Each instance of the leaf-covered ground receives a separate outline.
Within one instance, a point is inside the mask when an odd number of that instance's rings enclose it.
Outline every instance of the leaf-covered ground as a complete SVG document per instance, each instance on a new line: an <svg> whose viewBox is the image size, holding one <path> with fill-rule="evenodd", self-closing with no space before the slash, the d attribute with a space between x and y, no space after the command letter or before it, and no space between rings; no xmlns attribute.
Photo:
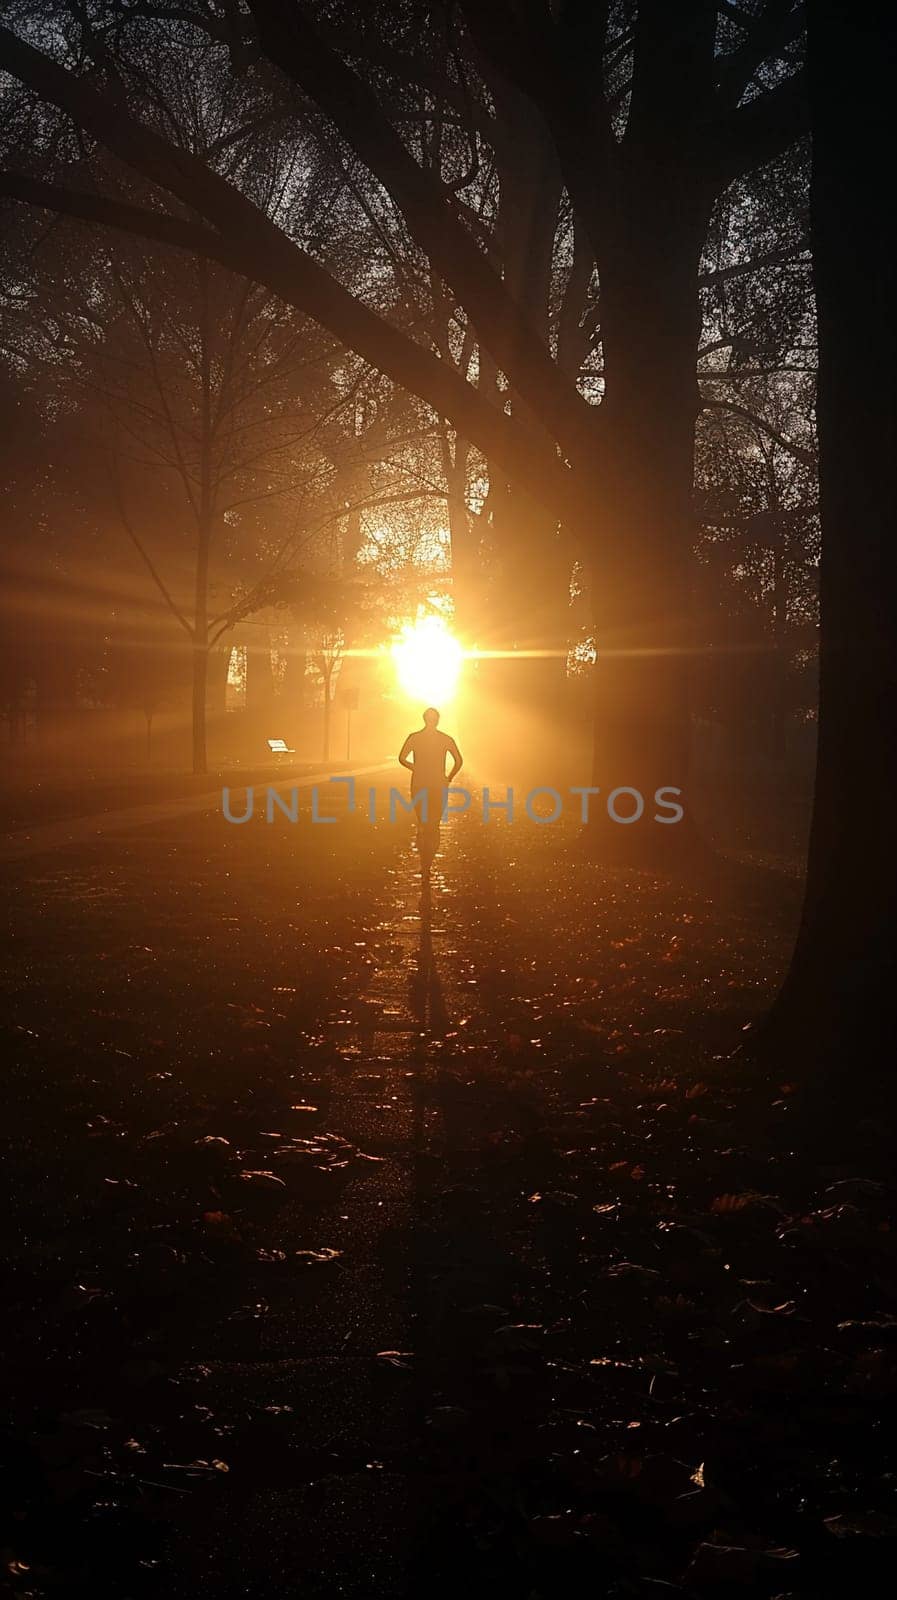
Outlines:
<svg viewBox="0 0 897 1600"><path fill-rule="evenodd" d="M5 1579L13 1595L409 1597L456 1594L479 1580L510 1600L566 1595L824 1597L879 1590L877 1572L897 1537L892 1429L897 1377L897 1272L889 1224L892 1190L873 1159L823 1167L803 1152L795 1083L759 1075L735 1051L783 972L796 911L794 891L750 876L697 889L587 862L565 830L455 823L422 900L413 849L402 831L345 817L337 828L226 826L205 816L3 869L10 928L5 986L8 1166L13 1180L3 1364L13 1397L6 1420Z"/></svg>

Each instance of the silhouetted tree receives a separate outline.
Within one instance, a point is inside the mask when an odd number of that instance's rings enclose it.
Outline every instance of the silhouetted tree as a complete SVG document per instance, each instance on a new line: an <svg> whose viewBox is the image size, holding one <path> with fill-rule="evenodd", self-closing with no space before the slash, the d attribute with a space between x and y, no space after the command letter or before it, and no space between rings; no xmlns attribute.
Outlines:
<svg viewBox="0 0 897 1600"><path fill-rule="evenodd" d="M825 1096L858 1095L862 1112L894 1105L893 998L897 865L894 838L897 785L897 663L893 641L897 599L897 549L893 514L897 501L897 419L894 376L897 359L897 285L882 177L893 169L895 154L893 85L897 54L897 12L884 0L809 0L809 54L813 139L812 237L819 334L818 412L822 546L819 753L805 905L793 963L766 1035L770 1047L798 1043Z"/></svg>

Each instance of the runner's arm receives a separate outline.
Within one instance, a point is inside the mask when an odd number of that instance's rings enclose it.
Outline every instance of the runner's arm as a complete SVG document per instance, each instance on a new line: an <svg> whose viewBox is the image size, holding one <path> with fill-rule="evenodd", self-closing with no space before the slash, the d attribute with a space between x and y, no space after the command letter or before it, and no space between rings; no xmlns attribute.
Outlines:
<svg viewBox="0 0 897 1600"><path fill-rule="evenodd" d="M450 785L461 769L463 765L463 757L454 739L449 739L447 749L452 758L453 764L447 778L447 783Z"/></svg>
<svg viewBox="0 0 897 1600"><path fill-rule="evenodd" d="M409 735L404 742L398 757L399 763L406 768L413 771L413 762L408 759L409 754L413 748L413 735Z"/></svg>

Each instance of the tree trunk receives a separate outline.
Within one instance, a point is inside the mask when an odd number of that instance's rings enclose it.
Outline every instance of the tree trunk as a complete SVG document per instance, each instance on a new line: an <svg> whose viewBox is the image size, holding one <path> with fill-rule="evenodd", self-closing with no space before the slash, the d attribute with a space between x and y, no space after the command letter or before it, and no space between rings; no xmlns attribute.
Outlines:
<svg viewBox="0 0 897 1600"><path fill-rule="evenodd" d="M771 1051L800 1042L803 1063L828 1090L862 1091L867 1112L895 1096L891 1081L897 857L893 841L897 803L897 661L892 640L897 604L897 550L893 524L897 493L895 272L883 188L895 158L893 76L897 49L897 10L881 0L860 7L810 0L808 12L813 158L811 221L819 336L818 416L822 539L819 743L805 905L792 965L763 1037ZM860 1062L848 1045L863 1039Z"/></svg>
<svg viewBox="0 0 897 1600"><path fill-rule="evenodd" d="M498 778L509 782L521 777L520 760L533 756L539 781L547 781L558 754L545 749L564 702L569 616L569 583L574 559L544 503L522 486L512 483L490 462L490 506L497 575L489 594L489 632L483 643L509 654L506 660L490 663L482 682L496 714L488 742ZM510 291L542 341L548 346L554 249L563 186L557 156L542 120L526 97L506 84L496 84L498 112L506 134L500 164L500 205L495 240ZM532 435L534 455L549 443L542 422L517 392L510 392L514 420Z"/></svg>
<svg viewBox="0 0 897 1600"><path fill-rule="evenodd" d="M200 262L199 273L202 300L200 365L201 391L200 478L197 523L197 549L195 579L193 649L192 730L193 770L195 775L205 775L207 771L206 724L206 704L209 649L208 624L208 579L213 519L211 381L208 276L206 263Z"/></svg>
<svg viewBox="0 0 897 1600"><path fill-rule="evenodd" d="M194 775L205 775L207 771L206 726L206 696L208 657L208 652L205 644L195 641L193 649L192 704L192 768Z"/></svg>
<svg viewBox="0 0 897 1600"><path fill-rule="evenodd" d="M687 790L690 755L689 664L691 646L694 443L698 396L695 372L700 323L696 276L707 221L705 204L684 194L654 193L646 175L632 187L639 207L619 229L602 278L602 330L607 388L607 452L612 479L594 487L616 527L614 563L593 562L590 578L597 650L593 782L602 792L595 810L597 830L614 849L625 844L628 852L671 855L692 839ZM609 821L603 799L618 786L631 786L642 795L646 811L638 826L624 827ZM687 817L679 826L654 824L654 793L663 787L681 788Z"/></svg>
<svg viewBox="0 0 897 1600"><path fill-rule="evenodd" d="M331 728L332 707L331 684L332 669L323 675L323 726L322 759L325 764L329 762L330 758Z"/></svg>
<svg viewBox="0 0 897 1600"><path fill-rule="evenodd" d="M496 486L491 491L492 527L499 568L490 590L490 626L484 643L502 654L481 664L479 676L485 714L470 740L472 755L496 784L548 783L560 778L560 764L568 750L562 718L567 704L566 657L570 626L569 578L573 559L566 554L558 529L526 493ZM583 781L581 760L578 772L570 769L569 782ZM478 749L477 736L484 738L484 746Z"/></svg>
<svg viewBox="0 0 897 1600"><path fill-rule="evenodd" d="M789 664L789 655L787 645L788 614L786 568L781 536L779 536L772 550L773 568L772 621L773 645L769 661L769 692L770 702L768 710L769 756L774 763L783 762L787 752L786 725L786 694Z"/></svg>
<svg viewBox="0 0 897 1600"><path fill-rule="evenodd" d="M486 619L484 603L484 579L477 531L478 519L472 516L467 506L467 469L470 447L444 424L441 438L443 469L445 474L450 545L455 628L468 643L479 641Z"/></svg>

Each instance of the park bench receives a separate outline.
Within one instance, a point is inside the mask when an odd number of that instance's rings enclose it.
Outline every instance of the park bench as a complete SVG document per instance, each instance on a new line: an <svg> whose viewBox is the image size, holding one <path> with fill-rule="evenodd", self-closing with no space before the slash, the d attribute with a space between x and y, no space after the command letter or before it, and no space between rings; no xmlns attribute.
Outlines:
<svg viewBox="0 0 897 1600"><path fill-rule="evenodd" d="M282 738L270 738L266 741L272 755L278 758L295 754L295 750L288 746L287 742Z"/></svg>

